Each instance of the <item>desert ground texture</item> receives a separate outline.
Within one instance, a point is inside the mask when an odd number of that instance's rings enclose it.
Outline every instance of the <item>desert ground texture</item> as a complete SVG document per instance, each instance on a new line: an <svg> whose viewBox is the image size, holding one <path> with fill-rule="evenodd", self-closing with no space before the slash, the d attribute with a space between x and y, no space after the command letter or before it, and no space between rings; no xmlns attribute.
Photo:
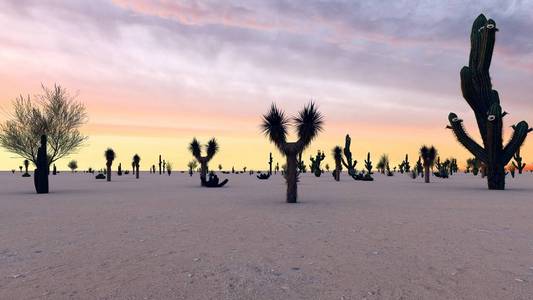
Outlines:
<svg viewBox="0 0 533 300"><path fill-rule="evenodd" d="M328 172L319 178L304 173L299 180L299 204L285 204L285 184L281 175L274 175L265 182L247 174L220 174L221 179L230 178L228 185L218 189L201 188L198 176L178 173L171 176L143 173L137 181L133 175L113 176L113 182L98 181L90 174L63 172L50 178L50 194L38 195L34 193L33 178L22 178L19 173L2 172L0 179L0 299L533 299L533 175L528 173L513 179L507 176L507 191L488 191L484 179L460 173L448 179L432 178L433 183L425 184L421 178L414 180L403 174L388 177L375 174L375 182L357 182L343 174L339 183Z"/></svg>

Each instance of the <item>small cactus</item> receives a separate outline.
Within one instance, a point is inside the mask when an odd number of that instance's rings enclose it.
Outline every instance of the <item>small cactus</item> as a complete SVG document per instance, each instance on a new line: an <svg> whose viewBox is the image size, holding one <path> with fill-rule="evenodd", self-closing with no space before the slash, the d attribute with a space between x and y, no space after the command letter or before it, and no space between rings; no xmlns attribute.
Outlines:
<svg viewBox="0 0 533 300"><path fill-rule="evenodd" d="M322 173L322 171L320 167L321 163L325 158L325 153L318 150L316 156L313 158L311 155L310 159L312 163L311 166L311 171L316 177L320 177Z"/></svg>
<svg viewBox="0 0 533 300"><path fill-rule="evenodd" d="M340 181L340 176L342 169L342 148L339 146L335 146L332 151L333 156L335 161L335 169L333 173L333 176L336 181Z"/></svg>

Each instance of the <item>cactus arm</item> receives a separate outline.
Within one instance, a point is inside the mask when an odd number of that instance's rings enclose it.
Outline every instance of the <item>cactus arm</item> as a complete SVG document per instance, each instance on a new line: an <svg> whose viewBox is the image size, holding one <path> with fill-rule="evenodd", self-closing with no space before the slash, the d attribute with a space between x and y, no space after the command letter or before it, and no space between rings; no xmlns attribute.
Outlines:
<svg viewBox="0 0 533 300"><path fill-rule="evenodd" d="M349 166L343 157L342 159L341 157L341 161L345 168L348 169L349 169Z"/></svg>
<svg viewBox="0 0 533 300"><path fill-rule="evenodd" d="M525 140L528 133L533 130L529 127L527 122L522 121L512 127L514 130L513 134L510 140L503 150L503 162L505 163L511 160L513 156L518 150Z"/></svg>
<svg viewBox="0 0 533 300"><path fill-rule="evenodd" d="M462 120L458 118L456 114L450 112L449 116L450 126L456 137L459 142L468 150L475 156L484 162L487 162L487 155L485 150L467 134L462 124Z"/></svg>

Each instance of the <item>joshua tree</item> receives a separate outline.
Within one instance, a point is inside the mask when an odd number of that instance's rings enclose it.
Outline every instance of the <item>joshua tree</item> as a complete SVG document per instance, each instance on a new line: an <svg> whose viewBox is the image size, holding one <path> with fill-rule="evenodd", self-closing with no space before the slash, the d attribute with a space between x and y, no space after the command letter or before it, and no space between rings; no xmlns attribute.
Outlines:
<svg viewBox="0 0 533 300"><path fill-rule="evenodd" d="M386 168L389 163L389 159L387 154L383 154L380 158L376 167L383 175L385 172Z"/></svg>
<svg viewBox="0 0 533 300"><path fill-rule="evenodd" d="M520 155L520 148L518 148L518 149L516 152L513 156L514 160L512 163L513 166L518 170L518 174L522 174L524 167L525 169L526 164L524 163L522 163L522 158Z"/></svg>
<svg viewBox="0 0 533 300"><path fill-rule="evenodd" d="M218 151L219 147L217 142L215 138L210 139L205 147L207 153L206 157L201 155L202 150L200 145L197 139L193 138L192 142L190 144L189 149L193 155L200 165L201 169L200 171L201 185L203 186L207 179L208 167L208 163L214 156Z"/></svg>
<svg viewBox="0 0 533 300"><path fill-rule="evenodd" d="M420 155L423 161L424 170L425 182L425 183L429 183L430 181L430 169L433 165L437 154L437 151L433 146L429 147L423 145L420 150Z"/></svg>
<svg viewBox="0 0 533 300"><path fill-rule="evenodd" d="M132 169L132 175L135 175L135 164L132 160L132 165L131 163Z"/></svg>
<svg viewBox="0 0 533 300"><path fill-rule="evenodd" d="M287 184L287 195L286 199L288 203L297 203L297 192L298 172L297 168L298 162L297 156L305 150L322 129L323 121L323 116L318 112L315 104L312 102L307 105L299 112L298 116L292 119L292 123L297 128L298 140L295 142L287 142L287 133L290 120L286 118L285 113L273 104L267 114L263 115L263 119L262 128L264 133L268 136L269 140L275 144L282 154L286 156L286 170L284 172Z"/></svg>
<svg viewBox="0 0 533 300"><path fill-rule="evenodd" d="M327 172L329 172L330 168L330 165L326 163L325 167Z"/></svg>
<svg viewBox="0 0 533 300"><path fill-rule="evenodd" d="M276 173L280 170L279 163L278 161L276 164L275 170L275 174L278 174Z"/></svg>
<svg viewBox="0 0 533 300"><path fill-rule="evenodd" d="M74 172L78 167L77 161L75 160L71 160L68 164L68 168L72 170L71 171L73 174Z"/></svg>
<svg viewBox="0 0 533 300"><path fill-rule="evenodd" d="M454 113L450 113L448 117L450 124L448 128L452 129L459 142L485 165L489 190L505 190L505 172L504 168L523 143L528 133L532 130L526 122L522 121L512 127L514 132L508 144L504 146L502 138L503 118L507 113L501 109L498 92L493 90L489 72L490 65L495 42L496 24L492 19L487 20L482 14L474 21L470 37L471 43L469 66L461 69L461 86L463 96L474 112L479 130L483 143L483 148L467 134L462 124L462 120Z"/></svg>
<svg viewBox="0 0 533 300"><path fill-rule="evenodd" d="M333 156L335 161L335 169L333 173L333 176L336 181L340 181L340 176L342 169L342 148L339 146L335 146L332 151Z"/></svg>
<svg viewBox="0 0 533 300"><path fill-rule="evenodd" d="M106 159L107 174L106 175L108 183L110 180L111 182L111 168L114 158L115 160L116 155L113 149L109 148L105 151L104 155Z"/></svg>
<svg viewBox="0 0 533 300"><path fill-rule="evenodd" d="M136 179L139 179L139 164L141 159L139 155L137 154L136 153L133 157L133 162L132 160L134 167L135 171Z"/></svg>
<svg viewBox="0 0 533 300"><path fill-rule="evenodd" d="M122 169L121 164L120 162L117 168L117 174L118 176L122 176Z"/></svg>
<svg viewBox="0 0 533 300"><path fill-rule="evenodd" d="M197 162L195 160L191 160L193 161L188 162L187 166L189 170L189 175L191 176L193 175L193 171L197 168Z"/></svg>
<svg viewBox="0 0 533 300"><path fill-rule="evenodd" d="M357 174L355 168L357 164L357 160L352 160L352 154L350 149L351 143L351 139L349 135L347 134L345 138L345 142L344 155L346 157L346 161L341 155L342 163L346 168L348 170L348 174L354 178L354 180Z"/></svg>
<svg viewBox="0 0 533 300"><path fill-rule="evenodd" d="M221 164L219 164L218 167L219 171L222 171L223 168Z"/></svg>
<svg viewBox="0 0 533 300"><path fill-rule="evenodd" d="M30 160L26 159L23 161L25 172L22 176L23 177L28 177L32 176L28 173L29 164L29 161Z"/></svg>
<svg viewBox="0 0 533 300"><path fill-rule="evenodd" d="M159 167L159 175L163 174L162 173L162 162L161 155L159 155L159 165L158 163Z"/></svg>
<svg viewBox="0 0 533 300"><path fill-rule="evenodd" d="M167 161L163 160L163 175L165 173L166 169L166 162Z"/></svg>
<svg viewBox="0 0 533 300"><path fill-rule="evenodd" d="M55 164L53 164L53 170L52 174L55 175L57 174L57 169Z"/></svg>
<svg viewBox="0 0 533 300"><path fill-rule="evenodd" d="M311 172L313 172L316 177L320 177L322 172L322 171L320 167L321 162L325 159L325 154L319 150L314 158L311 155L310 159L312 163L311 166Z"/></svg>

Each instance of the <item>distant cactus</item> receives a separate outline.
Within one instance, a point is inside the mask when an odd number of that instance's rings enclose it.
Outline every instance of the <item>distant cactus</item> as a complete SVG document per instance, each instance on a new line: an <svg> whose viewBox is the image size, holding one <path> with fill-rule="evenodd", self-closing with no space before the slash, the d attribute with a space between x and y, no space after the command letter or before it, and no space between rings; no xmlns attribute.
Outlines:
<svg viewBox="0 0 533 300"><path fill-rule="evenodd" d="M400 173L402 173L403 175L404 172L409 173L410 171L410 164L408 158L408 153L407 155L406 153L405 158L399 166L398 165Z"/></svg>
<svg viewBox="0 0 533 300"><path fill-rule="evenodd" d="M327 162L325 166L327 172L331 171L330 170L330 166Z"/></svg>
<svg viewBox="0 0 533 300"><path fill-rule="evenodd" d="M435 164L437 171L433 174L437 177L442 178L447 178L449 177L449 173L451 161L448 159L447 159L443 162L441 162L440 157L437 157L437 160Z"/></svg>
<svg viewBox="0 0 533 300"><path fill-rule="evenodd" d="M52 174L55 175L57 175L57 169L55 164L53 164L53 170Z"/></svg>
<svg viewBox="0 0 533 300"><path fill-rule="evenodd" d="M524 167L525 169L526 164L524 163L522 163L522 158L520 155L520 148L518 148L518 149L514 155L513 156L514 162L513 160L512 164L518 171L518 174L522 174ZM514 178L514 175L513 176Z"/></svg>
<svg viewBox="0 0 533 300"><path fill-rule="evenodd" d="M173 166L171 166L173 165L169 162L166 163L166 168L168 176L171 176Z"/></svg>
<svg viewBox="0 0 533 300"><path fill-rule="evenodd" d="M313 172L316 177L320 177L322 173L322 171L320 167L321 163L325 158L325 154L319 150L318 149L316 156L313 158L311 155L310 159L312 163L311 164L311 172Z"/></svg>
<svg viewBox="0 0 533 300"><path fill-rule="evenodd" d="M467 168L471 171L474 176L477 176L479 172L480 168L480 161L476 158L469 158L471 159L467 159Z"/></svg>
<svg viewBox="0 0 533 300"><path fill-rule="evenodd" d="M279 172L280 169L279 162L277 162L276 165L275 169L275 173L276 175L278 171Z"/></svg>
<svg viewBox="0 0 533 300"><path fill-rule="evenodd" d="M460 73L461 77L461 84L463 96L474 112L479 130L483 143L483 147L470 137L466 132L462 124L462 120L454 113L450 113L448 117L450 124L448 128L452 129L459 142L484 164L487 176L488 188L492 190L505 190L505 173L504 168L523 143L531 129L525 120L520 122L512 127L514 132L508 144L503 146L502 130L503 126L502 119L507 113L502 110L498 93L492 86L489 70L495 43L495 36L497 31L496 24L492 19L488 19L482 14L476 18L473 24L470 37L471 43L469 66L463 67Z"/></svg>
<svg viewBox="0 0 533 300"><path fill-rule="evenodd" d="M342 169L342 148L339 146L335 146L332 151L335 163L335 169L333 173L333 176L336 181L340 181L340 176Z"/></svg>
<svg viewBox="0 0 533 300"><path fill-rule="evenodd" d="M273 174L272 173L272 169L273 157L271 151L269 154L269 175Z"/></svg>
<svg viewBox="0 0 533 300"><path fill-rule="evenodd" d="M423 161L424 170L425 182L425 183L429 183L430 181L430 168L434 165L435 159L437 155L437 151L434 146L428 147L424 145L424 146L421 147L420 151L420 155Z"/></svg>
<svg viewBox="0 0 533 300"><path fill-rule="evenodd" d="M131 167L132 165L132 175L135 175L135 164L132 160Z"/></svg>
<svg viewBox="0 0 533 300"><path fill-rule="evenodd" d="M158 162L159 170L159 175L162 175L162 159L160 154L159 156L159 164Z"/></svg>
<svg viewBox="0 0 533 300"><path fill-rule="evenodd" d="M297 203L298 161L298 155L302 153L309 145L322 129L323 122L323 118L316 108L315 103L310 103L301 111L298 116L294 118L292 123L297 127L298 139L296 142L287 142L287 132L289 121L285 116L284 112L279 109L273 104L268 113L263 116L263 121L262 125L263 131L287 159L286 166L284 173L287 184L287 194L286 201L289 203Z"/></svg>
<svg viewBox="0 0 533 300"><path fill-rule="evenodd" d="M141 158L140 157L138 154L135 154L133 157L133 163L135 170L136 179L139 179L139 166Z"/></svg>
<svg viewBox="0 0 533 300"><path fill-rule="evenodd" d="M368 175L372 175L372 169L373 167L371 159L370 152L367 153L367 159L363 162L365 162L365 166Z"/></svg>
<svg viewBox="0 0 533 300"><path fill-rule="evenodd" d="M449 169L449 174L450 176L458 172L458 168L457 161L455 158L451 158L450 160Z"/></svg>
<svg viewBox="0 0 533 300"><path fill-rule="evenodd" d="M307 167L302 159L302 153L301 151L298 155L298 163L297 165L299 173L306 173L307 171Z"/></svg>
<svg viewBox="0 0 533 300"><path fill-rule="evenodd" d="M424 169L423 165L421 161L421 156L419 156L419 157L416 164L416 172L418 176L422 176L423 174Z"/></svg>
<svg viewBox="0 0 533 300"><path fill-rule="evenodd" d="M107 181L110 182L111 180L111 167L116 155L113 149L109 148L105 151L104 155L106 159L106 169L107 167L106 175Z"/></svg>
<svg viewBox="0 0 533 300"><path fill-rule="evenodd" d="M357 164L357 160L353 160L351 151L350 146L351 148L351 139L349 135L347 134L345 138L345 146L343 150L344 156L347 159L345 160L341 156L342 162L342 163L347 170L348 174L349 175L353 178L355 179L357 174L356 170L355 168Z"/></svg>
<svg viewBox="0 0 533 300"><path fill-rule="evenodd" d="M24 177L31 177L31 176L28 172L29 164L29 160L27 159L26 158L23 162L25 171L23 175L21 176Z"/></svg>
<svg viewBox="0 0 533 300"><path fill-rule="evenodd" d="M121 163L119 163L117 170L117 174L118 176L122 176L122 170Z"/></svg>
<svg viewBox="0 0 533 300"><path fill-rule="evenodd" d="M205 146L206 150L206 156L201 155L202 150L200 145L197 139L194 137L189 147L189 149L193 155L200 165L200 173L201 185L204 186L205 182L207 182L208 163L214 156L218 151L219 147L217 142L215 138L211 138Z"/></svg>

